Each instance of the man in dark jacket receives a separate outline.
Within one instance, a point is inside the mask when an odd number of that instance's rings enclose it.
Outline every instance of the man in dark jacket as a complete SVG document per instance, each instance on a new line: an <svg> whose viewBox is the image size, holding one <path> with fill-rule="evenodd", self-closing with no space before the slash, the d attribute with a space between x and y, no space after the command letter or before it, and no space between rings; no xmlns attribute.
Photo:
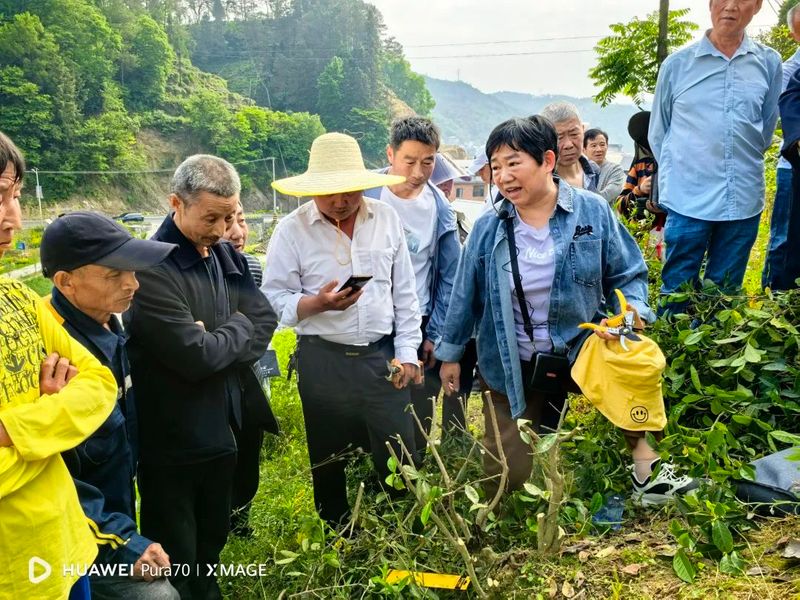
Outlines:
<svg viewBox="0 0 800 600"><path fill-rule="evenodd" d="M800 68L792 74L779 100L779 108L784 139L780 154L791 164L792 176L792 199L789 211L789 220L787 234L787 244L788 250L784 255L785 264L783 270L778 269L780 276L773 276L772 283L773 289L780 290L792 289L797 287L795 280L800 278L800 254L797 250L800 242L800 154L797 149L800 141Z"/></svg>
<svg viewBox="0 0 800 600"><path fill-rule="evenodd" d="M245 261L223 237L227 226L233 221L239 199L240 178L231 164L214 156L196 155L184 160L172 178L171 212L152 239L177 244L179 248L163 264L139 276L141 286L125 319L130 336L129 351L133 377L137 382L140 446L139 480L142 534L160 540L173 561L189 567L172 573L172 581L184 599L222 598L218 586L207 566L216 564L228 534L232 483L237 451L233 429L242 425L242 405L256 405L265 430L276 431L276 424L251 365L264 354L277 323L275 313L255 285Z"/></svg>
<svg viewBox="0 0 800 600"><path fill-rule="evenodd" d="M91 527L100 548L96 564L133 566L125 573L115 566L111 575L90 575L92 598L104 599L165 600L177 598L178 594L165 579L158 577L171 560L159 544L138 534L136 524L134 479L137 456L136 410L125 344L126 338L117 314L127 310L138 287L135 273L161 263L176 247L171 244L133 238L126 229L105 216L90 212L74 212L60 217L47 227L42 238L40 253L43 272L55 284L48 304L56 318L68 332L114 374L118 389L116 406L101 427L79 446L62 454L74 481L84 513L95 524Z"/></svg>

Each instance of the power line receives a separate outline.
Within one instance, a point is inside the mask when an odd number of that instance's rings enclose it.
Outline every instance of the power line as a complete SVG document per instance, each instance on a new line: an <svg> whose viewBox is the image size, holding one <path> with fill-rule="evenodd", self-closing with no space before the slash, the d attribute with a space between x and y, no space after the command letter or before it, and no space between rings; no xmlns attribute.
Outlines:
<svg viewBox="0 0 800 600"><path fill-rule="evenodd" d="M411 45L403 45L404 48L422 48L445 47L470 46L483 45L495 45L551 41L570 40L593 39L599 39L604 36L592 35L585 35L583 36L569 36L542 38L533 38L518 40L498 40L474 42L455 42L435 44Z"/></svg>
<svg viewBox="0 0 800 600"><path fill-rule="evenodd" d="M463 54L447 55L436 55L406 56L406 60L419 60L449 58L466 58L489 57L520 56L593 52L594 48L586 49L563 49L516 52ZM323 60L331 60L329 55L300 56L282 55L280 50L263 50L254 52L237 51L204 53L197 53L200 60L208 60L214 57L239 58L248 59L252 62L256 55L263 57L275 54L282 60L316 61ZM359 59L347 58L348 62L371 64L370 59Z"/></svg>
<svg viewBox="0 0 800 600"><path fill-rule="evenodd" d="M178 166L168 169L140 170L113 170L101 171L97 170L75 171L53 171L30 169L33 172L40 174L65 175L124 175L147 174L153 174L174 173ZM268 161L268 158L261 158L248 161L233 163L233 166L240 166L255 163Z"/></svg>
<svg viewBox="0 0 800 600"><path fill-rule="evenodd" d="M459 58L480 58L518 56L545 55L556 54L566 54L590 52L595 52L593 47L588 49L561 50L543 51L536 51L512 53L495 53L491 54L483 53L479 54L457 55L435 56L411 56L405 57L409 60L447 59Z"/></svg>

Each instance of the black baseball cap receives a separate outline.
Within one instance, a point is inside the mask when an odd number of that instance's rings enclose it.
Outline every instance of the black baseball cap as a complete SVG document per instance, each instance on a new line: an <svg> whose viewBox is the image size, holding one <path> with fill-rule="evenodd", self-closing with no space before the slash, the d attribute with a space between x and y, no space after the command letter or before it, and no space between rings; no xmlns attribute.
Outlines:
<svg viewBox="0 0 800 600"><path fill-rule="evenodd" d="M102 214L86 211L75 211L60 216L45 228L40 247L40 259L44 276L51 278L57 271L70 271L89 264L95 264L125 271L135 271L148 269L161 263L177 246L173 244L149 240L144 240L133 237L125 227Z"/></svg>

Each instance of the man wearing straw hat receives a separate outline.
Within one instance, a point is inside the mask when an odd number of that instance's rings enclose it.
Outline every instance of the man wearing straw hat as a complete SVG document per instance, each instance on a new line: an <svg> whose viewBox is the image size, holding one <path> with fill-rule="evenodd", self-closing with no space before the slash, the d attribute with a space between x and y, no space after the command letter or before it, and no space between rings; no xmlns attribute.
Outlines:
<svg viewBox="0 0 800 600"><path fill-rule="evenodd" d="M408 385L418 374L417 349L421 342L421 320L412 265L399 217L389 205L362 197L363 189L402 183L405 178L366 171L356 139L339 133L327 133L313 142L307 172L272 183L280 193L314 198L281 220L275 229L268 249L262 290L276 310L283 325L293 327L298 335L296 365L310 458L316 508L322 518L333 525L345 522L350 514L346 490L345 469L348 451L360 446L370 448L374 465L382 480L388 475L388 441L401 457L398 435L412 457L415 453L414 428L406 408L410 401Z"/></svg>

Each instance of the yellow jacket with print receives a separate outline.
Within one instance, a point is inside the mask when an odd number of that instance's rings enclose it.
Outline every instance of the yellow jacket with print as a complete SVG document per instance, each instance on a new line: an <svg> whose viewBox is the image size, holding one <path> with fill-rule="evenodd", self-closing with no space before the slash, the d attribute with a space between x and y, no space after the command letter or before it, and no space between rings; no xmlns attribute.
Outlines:
<svg viewBox="0 0 800 600"><path fill-rule="evenodd" d="M59 453L77 445L95 431L109 415L116 400L117 387L113 375L63 329L43 303L32 291L19 282L0 277L0 418L14 445L0 448L0 600L55 600L66 598L80 571L92 563L97 553L96 540L81 509L74 483ZM80 371L60 393L39 396L39 373L42 360L53 351L68 359ZM36 557L50 565L51 573L44 578L47 569L38 563L29 574L31 557ZM32 584L29 575L42 580Z"/></svg>

